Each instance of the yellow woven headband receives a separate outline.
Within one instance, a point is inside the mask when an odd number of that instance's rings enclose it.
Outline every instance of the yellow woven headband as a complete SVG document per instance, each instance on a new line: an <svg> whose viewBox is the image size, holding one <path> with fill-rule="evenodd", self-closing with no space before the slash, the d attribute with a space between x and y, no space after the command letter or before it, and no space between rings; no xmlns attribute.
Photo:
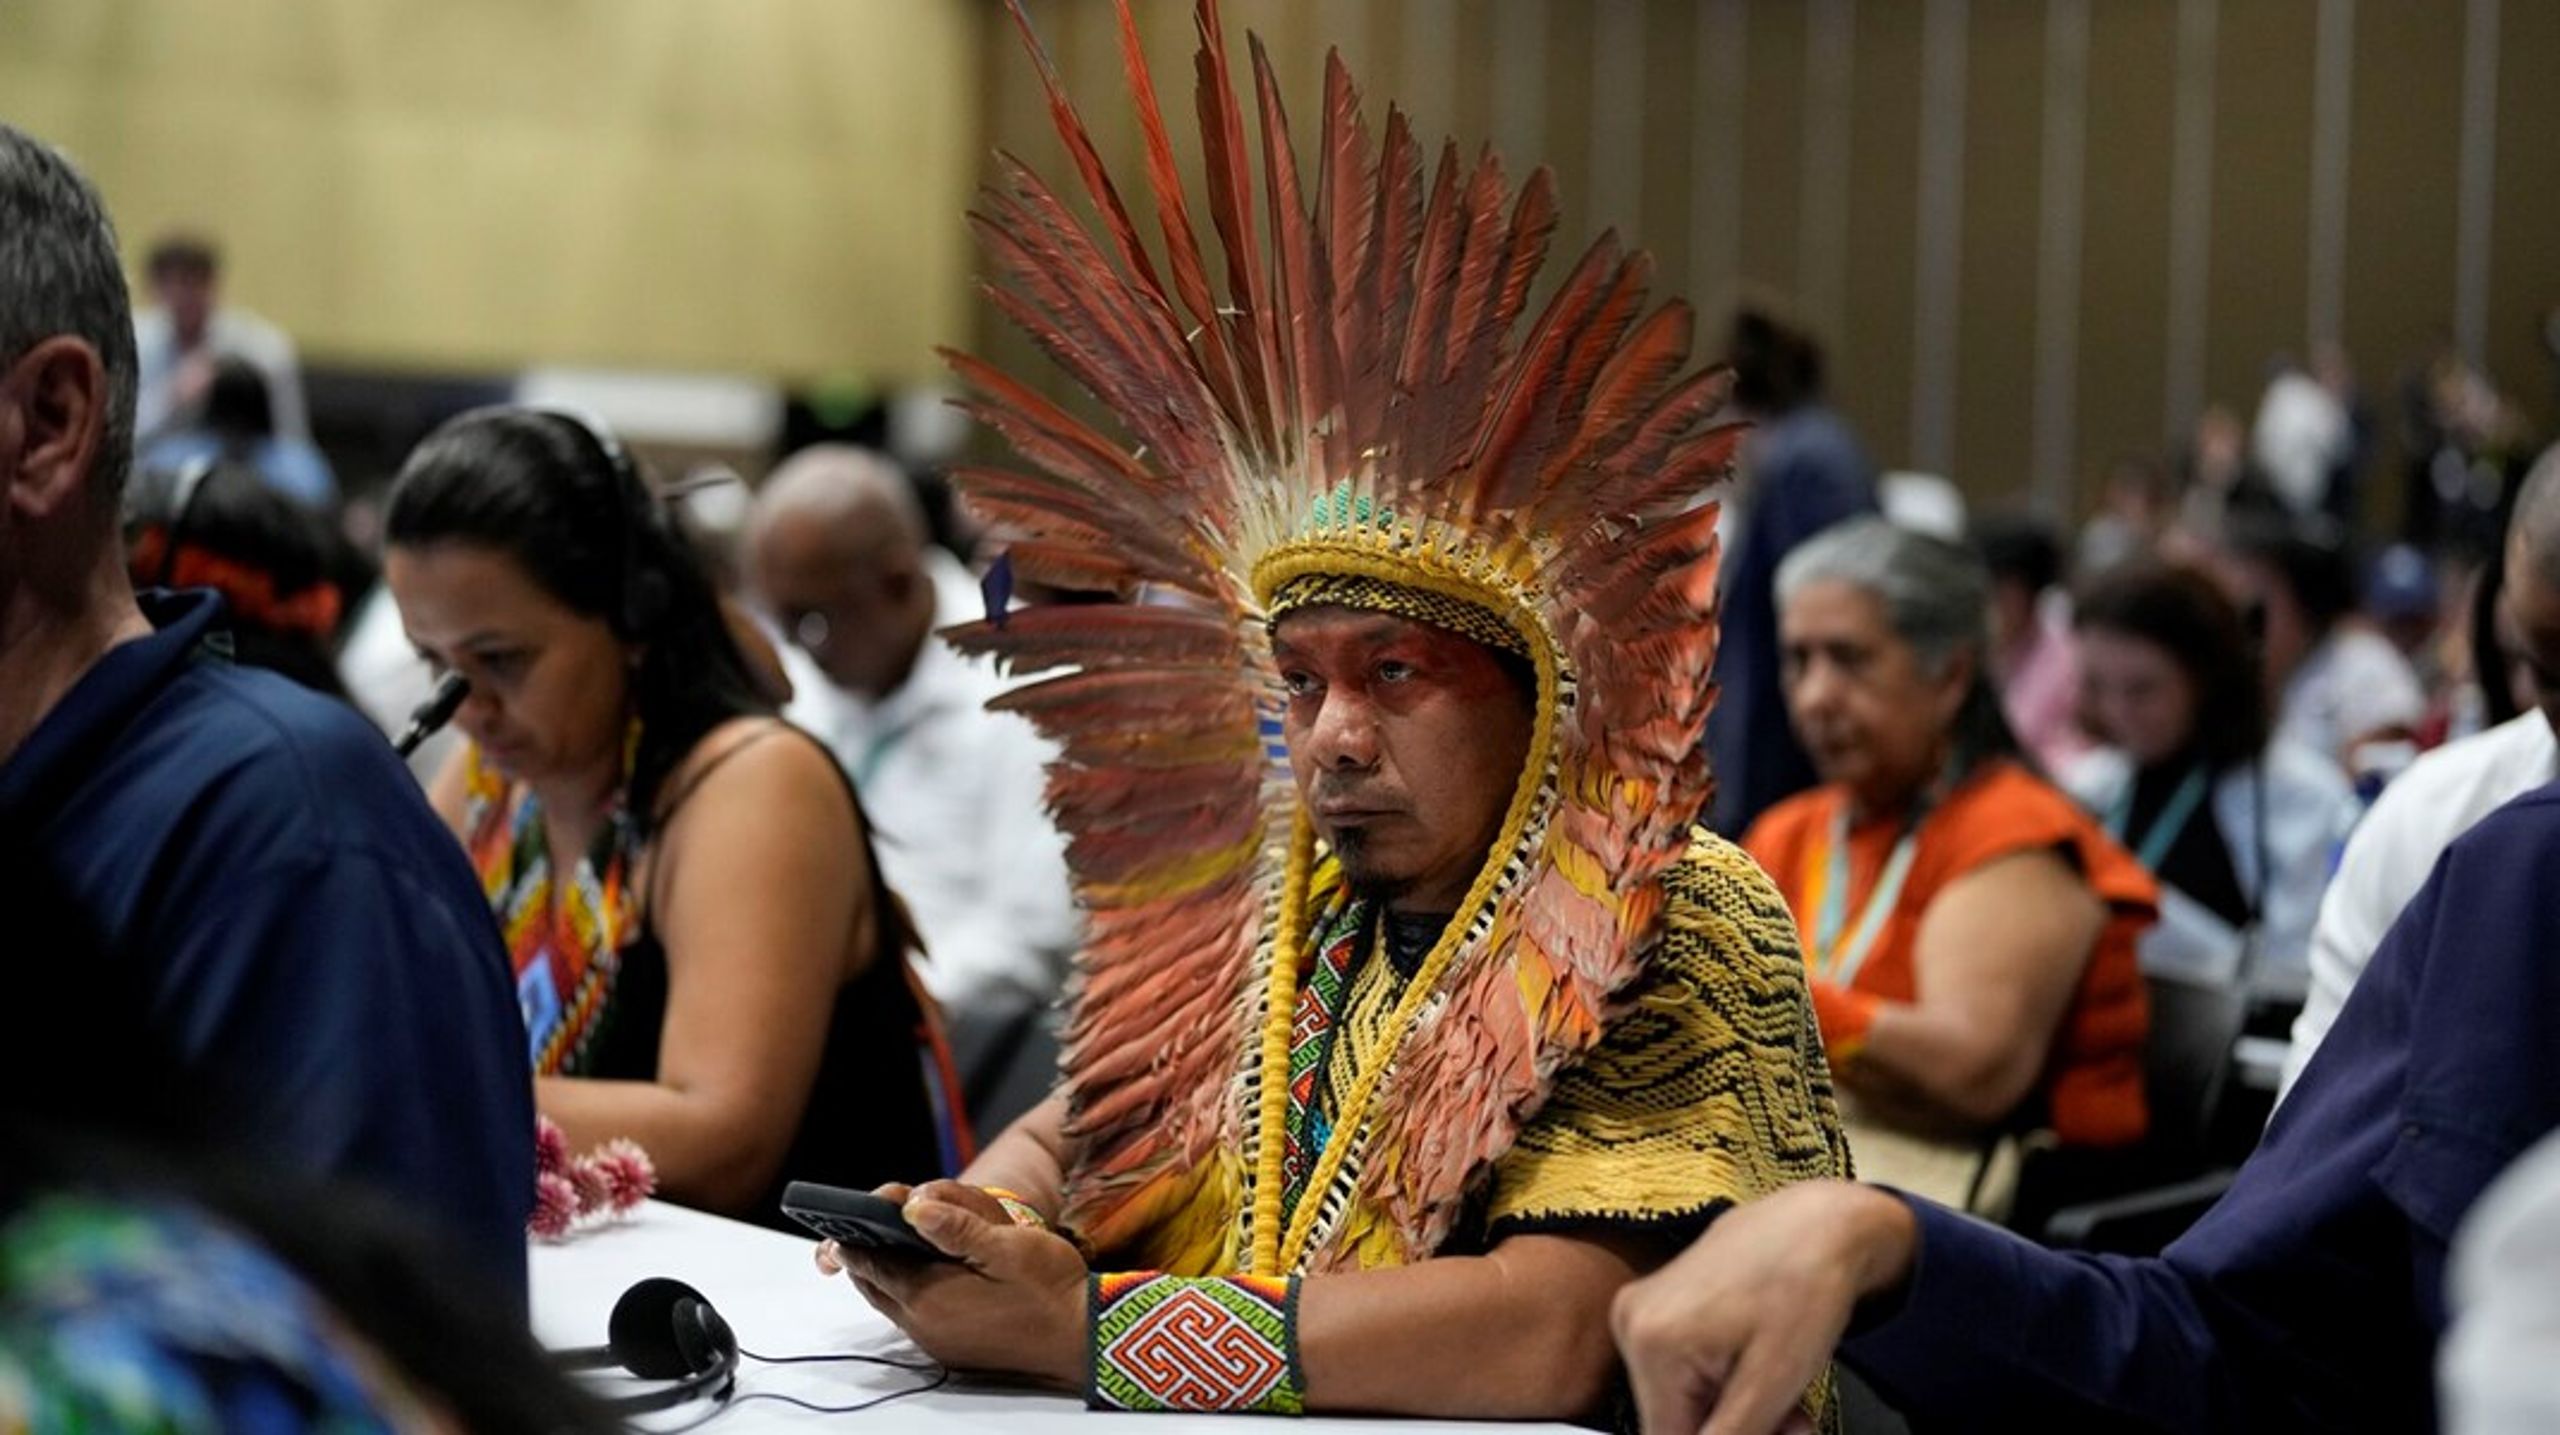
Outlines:
<svg viewBox="0 0 2560 1435"><path fill-rule="evenodd" d="M1441 593L1361 575L1310 573L1288 580L1274 594L1268 606L1269 622L1275 623L1292 612L1326 605L1387 614L1429 624L1489 648L1527 658L1532 655L1523 636L1485 607Z"/></svg>

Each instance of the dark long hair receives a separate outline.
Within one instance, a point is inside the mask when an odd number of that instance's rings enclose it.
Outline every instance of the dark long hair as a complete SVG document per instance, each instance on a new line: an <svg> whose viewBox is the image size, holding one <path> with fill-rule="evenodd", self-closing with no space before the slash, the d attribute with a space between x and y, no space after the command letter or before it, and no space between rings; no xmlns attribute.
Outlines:
<svg viewBox="0 0 2560 1435"><path fill-rule="evenodd" d="M2266 696L2241 613L2214 581L2192 569L2153 560L2138 560L2102 574L2077 597L2074 624L2082 631L2101 630L2148 642L2164 650L2186 675L2196 699L2190 748L2217 773L2255 759L2268 743L2270 720Z"/></svg>
<svg viewBox="0 0 2560 1435"><path fill-rule="evenodd" d="M272 393L263 373L248 361L234 355L217 358L204 402L204 425L218 435L225 457L245 461L261 442L275 436Z"/></svg>
<svg viewBox="0 0 2560 1435"><path fill-rule="evenodd" d="M627 800L646 831L666 777L702 737L733 717L774 713L737 645L704 567L611 436L563 412L508 407L477 410L450 420L417 446L394 483L384 526L392 546L422 547L445 542L477 544L509 555L548 594L576 613L605 622L618 638L643 650L631 691L643 727Z"/></svg>
<svg viewBox="0 0 2560 1435"><path fill-rule="evenodd" d="M2354 572L2342 528L2323 515L2303 518L2266 514L2249 514L2235 517L2226 528L2225 543L2236 556L2265 565L2290 590L2303 611L2312 641L2321 639L2358 606Z"/></svg>
<svg viewBox="0 0 2560 1435"><path fill-rule="evenodd" d="M127 527L129 574L138 587L210 585L226 597L225 627L238 662L280 673L303 686L342 701L349 698L336 669L331 646L341 607L338 540L319 516L272 489L253 468L222 460L189 486L181 471L148 471L135 482ZM202 566L208 556L220 566Z"/></svg>

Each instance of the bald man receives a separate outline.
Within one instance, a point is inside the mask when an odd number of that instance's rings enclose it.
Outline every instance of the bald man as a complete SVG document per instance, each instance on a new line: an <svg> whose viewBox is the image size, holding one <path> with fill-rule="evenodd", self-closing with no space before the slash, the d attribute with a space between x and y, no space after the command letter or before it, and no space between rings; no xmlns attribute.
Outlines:
<svg viewBox="0 0 2560 1435"><path fill-rule="evenodd" d="M830 444L801 451L776 471L760 492L746 532L747 580L759 606L780 631L795 696L785 714L824 740L852 776L878 833L884 874L909 907L929 951L921 974L946 1013L974 1122L992 1132L1044 1095L1053 1073L1045 1020L1080 934L1059 838L1043 807L1045 744L1023 719L984 710L1005 684L988 663L964 657L933 633L984 614L976 582L953 556L930 543L912 482L892 461L869 451Z"/></svg>

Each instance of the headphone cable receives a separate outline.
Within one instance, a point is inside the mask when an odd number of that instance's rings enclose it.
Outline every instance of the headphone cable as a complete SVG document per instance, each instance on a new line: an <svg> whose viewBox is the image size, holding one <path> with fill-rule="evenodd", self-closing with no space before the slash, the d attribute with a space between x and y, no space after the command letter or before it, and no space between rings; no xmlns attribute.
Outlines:
<svg viewBox="0 0 2560 1435"><path fill-rule="evenodd" d="M864 1353L823 1353L775 1356L761 1354L741 1347L740 1356L765 1364L780 1365L840 1362L861 1362L919 1374L941 1371L943 1367L931 1361L906 1361L891 1357Z"/></svg>
<svg viewBox="0 0 2560 1435"><path fill-rule="evenodd" d="M683 1425L669 1425L661 1430L650 1430L647 1435L684 1435L685 1430L698 1430L753 1399L776 1399L784 1404L793 1404L817 1415L856 1415L895 1400L936 1391L952 1381L952 1374L941 1366L932 1366L935 1378L908 1389L899 1389L851 1404L820 1404L789 1394L763 1389L745 1394L734 1394ZM803 1361L826 1361L829 1357L839 1361L858 1361L866 1356L795 1356Z"/></svg>
<svg viewBox="0 0 2560 1435"><path fill-rule="evenodd" d="M881 1356L852 1353L767 1356L740 1348L739 1356L766 1364L804 1364L848 1361L873 1364L918 1374L930 1373L932 1378L923 1384L877 1396L853 1404L837 1406L821 1405L795 1396L765 1391L735 1394L716 1402L714 1408L685 1424L648 1430L648 1435L680 1435L702 1427L739 1405L756 1400L778 1401L815 1413L835 1415L859 1413L942 1388L951 1381L949 1369L930 1362L908 1362Z"/></svg>

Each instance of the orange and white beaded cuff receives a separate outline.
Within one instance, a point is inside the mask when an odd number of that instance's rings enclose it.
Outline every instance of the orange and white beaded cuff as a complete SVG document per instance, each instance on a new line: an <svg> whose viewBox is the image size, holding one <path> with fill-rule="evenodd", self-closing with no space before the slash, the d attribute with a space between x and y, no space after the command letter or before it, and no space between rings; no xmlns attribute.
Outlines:
<svg viewBox="0 0 2560 1435"><path fill-rule="evenodd" d="M1153 1272L1098 1274L1088 1280L1091 1371L1085 1399L1093 1409L1152 1412L1304 1414L1305 1386L1297 1333L1299 1280L1279 1277L1182 1277Z"/></svg>

